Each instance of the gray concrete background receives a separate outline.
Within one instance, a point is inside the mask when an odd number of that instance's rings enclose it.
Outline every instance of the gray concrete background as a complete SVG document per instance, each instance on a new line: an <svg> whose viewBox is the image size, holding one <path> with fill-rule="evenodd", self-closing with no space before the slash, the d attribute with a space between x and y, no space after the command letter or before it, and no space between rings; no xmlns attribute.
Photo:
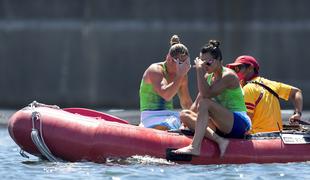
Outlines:
<svg viewBox="0 0 310 180"><path fill-rule="evenodd" d="M49 104L57 104L63 106L104 107L131 108L136 109L139 105L138 89L143 72L151 63L163 60L168 51L170 35L179 34L182 41L189 48L192 58L196 57L201 46L207 43L209 39L220 39L225 64L231 62L238 56L242 54L250 54L256 57L261 65L261 75L271 79L284 82L298 87L303 90L305 108L310 109L310 83L309 79L310 55L308 48L310 37L310 1L304 0L231 0L154 0L150 1L144 0L0 0L0 107L22 107L35 100ZM193 99L196 93L195 71L190 71L190 88ZM283 103L283 108L290 108L290 103Z"/></svg>

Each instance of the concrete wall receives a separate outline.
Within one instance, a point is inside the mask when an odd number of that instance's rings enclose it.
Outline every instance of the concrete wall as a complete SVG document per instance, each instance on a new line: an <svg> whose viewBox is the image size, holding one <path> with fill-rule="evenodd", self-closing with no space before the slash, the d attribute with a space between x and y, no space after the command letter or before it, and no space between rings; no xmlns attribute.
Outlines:
<svg viewBox="0 0 310 180"><path fill-rule="evenodd" d="M310 39L310 1L304 0L293 1L289 0L195 0L191 1L185 0L87 0L0 0L0 107L13 107L24 106L33 100L65 106L93 106L125 108L137 108L139 100L138 93L140 80L144 71L151 63L163 60L169 48L169 39L172 34L180 34L182 42L188 46L192 57L196 57L201 46L211 39L220 39L225 63L233 62L234 58L242 54L250 54L257 57L261 65L262 75L271 79L288 83L303 89L305 107L310 109L310 83L309 79L310 53L308 46ZM190 76L190 87L193 98L196 93L195 71L191 71ZM290 108L289 104L285 103L284 107Z"/></svg>

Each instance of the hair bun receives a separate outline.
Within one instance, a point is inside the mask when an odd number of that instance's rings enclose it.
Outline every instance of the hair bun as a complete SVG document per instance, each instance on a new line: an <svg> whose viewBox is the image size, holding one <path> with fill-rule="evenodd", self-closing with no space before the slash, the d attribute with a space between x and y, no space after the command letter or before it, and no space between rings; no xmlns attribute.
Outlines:
<svg viewBox="0 0 310 180"><path fill-rule="evenodd" d="M178 35L173 35L170 40L170 45L172 46L176 44L179 44L180 43L180 39Z"/></svg>
<svg viewBox="0 0 310 180"><path fill-rule="evenodd" d="M222 61L222 54L220 48L219 49L220 42L216 40L209 40L208 44L204 45L201 50L200 52L203 54L208 53L215 59Z"/></svg>
<svg viewBox="0 0 310 180"><path fill-rule="evenodd" d="M213 46L214 48L218 48L220 44L220 42L216 40L210 40L209 43L209 45Z"/></svg>

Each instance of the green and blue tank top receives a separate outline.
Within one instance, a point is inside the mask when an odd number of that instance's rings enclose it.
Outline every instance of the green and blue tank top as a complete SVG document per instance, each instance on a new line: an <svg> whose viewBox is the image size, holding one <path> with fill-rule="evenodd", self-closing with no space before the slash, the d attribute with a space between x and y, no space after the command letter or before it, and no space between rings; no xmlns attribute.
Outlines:
<svg viewBox="0 0 310 180"><path fill-rule="evenodd" d="M233 112L238 111L245 111L246 113L246 108L244 100L242 88L239 85L239 87L232 89L225 89L222 93L215 97L214 96L215 101L222 105L224 107ZM212 73L207 77L207 81L210 86L211 84L211 80L213 76L213 73ZM226 69L224 66L223 71L227 70Z"/></svg>
<svg viewBox="0 0 310 180"><path fill-rule="evenodd" d="M172 110L173 108L173 100L167 101L155 92L152 84L145 83L143 79L141 81L139 93L140 99L140 111L153 110ZM166 78L167 76L167 72L165 64L161 64L163 68L163 71Z"/></svg>

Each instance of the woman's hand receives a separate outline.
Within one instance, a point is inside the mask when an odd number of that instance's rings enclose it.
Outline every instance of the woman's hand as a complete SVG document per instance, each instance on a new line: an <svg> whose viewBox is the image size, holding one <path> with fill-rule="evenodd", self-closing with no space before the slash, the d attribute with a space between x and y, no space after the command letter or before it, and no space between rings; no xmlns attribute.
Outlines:
<svg viewBox="0 0 310 180"><path fill-rule="evenodd" d="M182 77L186 75L190 69L191 67L190 62L190 58L188 57L184 62L180 64L178 61L176 64L177 75Z"/></svg>
<svg viewBox="0 0 310 180"><path fill-rule="evenodd" d="M202 61L199 57L196 57L196 59L194 61L196 69L199 69L203 67L203 64L206 62Z"/></svg>
<svg viewBox="0 0 310 180"><path fill-rule="evenodd" d="M198 57L196 57L195 61L194 59L195 64L194 67L196 68L196 72L203 75L203 77L206 73L206 68L203 68L207 65L205 65L206 63L207 62L202 60Z"/></svg>

